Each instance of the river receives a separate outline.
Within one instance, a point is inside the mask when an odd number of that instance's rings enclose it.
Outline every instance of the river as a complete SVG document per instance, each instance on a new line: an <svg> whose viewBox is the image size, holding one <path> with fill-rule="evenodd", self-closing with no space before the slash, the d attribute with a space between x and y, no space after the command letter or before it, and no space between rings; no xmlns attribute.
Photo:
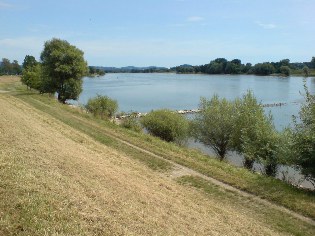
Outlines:
<svg viewBox="0 0 315 236"><path fill-rule="evenodd" d="M166 108L174 110L193 109L198 108L200 97L210 98L215 94L231 100L237 97L241 97L248 90L252 90L257 99L263 104L285 103L285 106L269 107L265 108L266 113L270 112L273 116L275 125L278 130L281 130L292 123L292 115L297 115L304 100L302 94L304 93L302 77L287 77L265 76L243 75L216 75L157 73L116 73L94 78L87 77L83 79L83 91L78 100L78 104L86 104L89 98L96 96L95 94L106 95L118 101L120 111L131 112L129 111L148 112L155 109ZM280 178L283 172L288 171L288 178L292 178L297 183L301 177L296 171L286 167L281 167L278 178ZM228 159L236 165L241 165L242 159L235 154L230 153ZM315 93L315 78L307 78L306 83L311 93ZM210 149L198 143L190 142L188 146L197 147L209 154L213 153ZM311 187L310 183L305 181L300 184L306 187ZM257 165L255 169L261 169Z"/></svg>

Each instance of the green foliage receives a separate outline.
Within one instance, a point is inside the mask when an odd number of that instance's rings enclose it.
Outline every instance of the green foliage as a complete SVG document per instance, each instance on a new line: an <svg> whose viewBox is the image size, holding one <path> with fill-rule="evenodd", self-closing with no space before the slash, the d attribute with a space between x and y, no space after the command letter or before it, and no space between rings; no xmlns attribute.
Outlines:
<svg viewBox="0 0 315 236"><path fill-rule="evenodd" d="M310 71L308 66L304 66L302 69L304 76L307 77L309 76Z"/></svg>
<svg viewBox="0 0 315 236"><path fill-rule="evenodd" d="M39 90L41 90L42 86L42 75L41 66L39 63L32 66L25 67L23 70L22 75L21 82L27 86L27 87Z"/></svg>
<svg viewBox="0 0 315 236"><path fill-rule="evenodd" d="M19 65L17 60L15 60L11 63L9 59L5 58L3 58L0 64L0 75L17 75L21 74L22 70L20 65Z"/></svg>
<svg viewBox="0 0 315 236"><path fill-rule="evenodd" d="M223 160L227 152L232 150L236 151L244 156L244 166L251 170L255 161L259 162L263 164L267 175L275 176L279 162L279 158L277 154L278 143L278 135L273 125L271 116L266 116L262 107L250 91L241 98L231 102L225 99L221 99L216 95L210 100L202 98L199 108L201 111L196 117L192 123L193 136L198 140L214 150L221 160Z"/></svg>
<svg viewBox="0 0 315 236"><path fill-rule="evenodd" d="M38 63L35 58L34 56L26 55L24 59L24 61L22 65L23 69L26 70L33 67L37 65Z"/></svg>
<svg viewBox="0 0 315 236"><path fill-rule="evenodd" d="M253 73L257 75L269 75L275 72L275 68L274 67L271 63L266 62L264 63L260 63L256 64L253 68Z"/></svg>
<svg viewBox="0 0 315 236"><path fill-rule="evenodd" d="M236 99L237 114L237 118L235 122L235 129L233 133L232 139L233 145L233 149L239 153L244 155L244 167L249 168L247 169L252 169L254 163L256 159L252 152L250 150L253 143L249 143L256 141L258 137L257 136L257 126L260 126L256 123L264 119L265 115L264 116L264 111L262 107L258 102L251 91L249 91L240 99Z"/></svg>
<svg viewBox="0 0 315 236"><path fill-rule="evenodd" d="M105 71L97 68L93 66L89 66L88 69L89 67L89 73L88 71L89 76L101 76L105 75Z"/></svg>
<svg viewBox="0 0 315 236"><path fill-rule="evenodd" d="M291 152L293 153L293 163L300 169L302 174L304 174L307 179L315 185L315 95L310 94L307 87L305 82L304 86L306 94L305 97L306 101L299 112L299 116L294 118L294 127L292 133L292 138L293 140Z"/></svg>
<svg viewBox="0 0 315 236"><path fill-rule="evenodd" d="M236 151L244 156L244 168L252 169L255 161L259 162L264 165L265 174L268 175L275 176L277 172L279 161L278 149L279 143L279 135L276 131L273 124L271 115L267 116L265 115L263 107L257 100L251 91L248 91L242 98L236 100L236 105L237 115L235 128L232 137L233 147Z"/></svg>
<svg viewBox="0 0 315 236"><path fill-rule="evenodd" d="M290 68L288 67L290 66L281 66L280 69L280 73L286 76L290 76L291 72Z"/></svg>
<svg viewBox="0 0 315 236"><path fill-rule="evenodd" d="M123 119L121 123L121 126L127 129L133 130L133 131L137 132L141 132L142 130L141 124L140 123L136 116L132 115L128 117Z"/></svg>
<svg viewBox="0 0 315 236"><path fill-rule="evenodd" d="M277 132L276 132L271 124L267 122L263 122L262 124L256 124L256 130L255 139L250 139L247 137L242 137L244 145L244 156L249 157L253 160L255 160L260 163L264 166L264 172L266 175L275 177L276 176L279 164L279 156L278 152L279 142L279 136Z"/></svg>
<svg viewBox="0 0 315 236"><path fill-rule="evenodd" d="M201 98L199 108L201 112L197 114L192 124L192 134L196 140L197 140L212 148L216 153L219 156L220 160L223 160L228 150L232 150L231 138L233 134L235 123L236 116L235 108L235 104L225 99L221 99L216 95L209 100L205 98Z"/></svg>
<svg viewBox="0 0 315 236"><path fill-rule="evenodd" d="M168 142L175 142L179 143L183 142L187 138L189 129L189 124L187 120L182 116L172 111L165 109L161 109L163 110L158 110L150 112L146 116L141 119L141 124L147 129L149 133L162 139Z"/></svg>
<svg viewBox="0 0 315 236"><path fill-rule="evenodd" d="M43 81L43 92L57 92L59 101L64 103L68 99L77 99L82 90L82 77L88 73L87 63L84 61L83 52L74 46L70 45L67 41L53 38L52 40L45 42L44 49L41 54L41 58L43 67L43 71L46 77Z"/></svg>
<svg viewBox="0 0 315 236"><path fill-rule="evenodd" d="M96 117L103 119L108 119L114 116L115 113L118 109L118 105L117 101L113 100L106 96L98 95L94 98L90 98L87 103L86 108L89 112L90 112Z"/></svg>

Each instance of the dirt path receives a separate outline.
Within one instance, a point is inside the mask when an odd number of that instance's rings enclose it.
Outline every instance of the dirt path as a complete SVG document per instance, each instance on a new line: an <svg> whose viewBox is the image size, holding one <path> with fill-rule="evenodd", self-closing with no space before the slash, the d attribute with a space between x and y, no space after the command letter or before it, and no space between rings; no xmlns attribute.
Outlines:
<svg viewBox="0 0 315 236"><path fill-rule="evenodd" d="M174 166L174 169L169 175L170 178L175 179L184 176L188 175L200 177L208 181L212 182L212 183L225 189L236 193L246 198L250 198L258 202L269 206L273 208L289 214L297 218L315 226L315 221L310 218L306 217L302 215L292 211L282 206L280 206L271 202L249 193L238 189L232 186L205 175L202 174L196 171L166 159L153 153L149 151L132 144L128 142L113 136L109 134L105 134L127 145L140 151L150 155L156 158L162 159L166 161L167 161Z"/></svg>
<svg viewBox="0 0 315 236"><path fill-rule="evenodd" d="M151 156L168 162L175 167L169 174L168 177L172 179L175 179L179 177L190 175L199 177L204 179L222 188L236 193L242 196L256 201L277 210L287 213L296 218L315 226L315 221L308 217L306 217L287 208L276 204L267 200L261 198L253 194L243 191L216 179L205 175L198 172L194 170L181 165L173 161L165 159L165 158L154 153L150 151L138 146L131 143L110 133L104 129L105 134L111 138L126 145ZM87 121L79 117L72 114L73 118L74 118L86 123ZM48 107L50 106L42 102L34 99L35 101L40 103ZM87 123L94 127L100 128L91 122Z"/></svg>

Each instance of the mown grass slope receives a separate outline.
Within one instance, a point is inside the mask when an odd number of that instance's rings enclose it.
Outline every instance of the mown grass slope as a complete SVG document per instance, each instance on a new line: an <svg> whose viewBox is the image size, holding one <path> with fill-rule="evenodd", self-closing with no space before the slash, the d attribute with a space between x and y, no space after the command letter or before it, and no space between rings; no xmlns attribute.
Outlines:
<svg viewBox="0 0 315 236"><path fill-rule="evenodd" d="M97 121L87 115L58 103L51 98L24 91L16 91L12 93L0 93L0 102L0 235L289 235L314 235L315 227L279 211L225 191L208 183L187 178L176 181L168 177L172 171L172 165L165 161L155 159L144 153L126 146L106 134L117 135L143 146L147 145L153 148L155 139L138 137L131 133L126 133L106 123ZM180 148L174 147L173 153ZM201 185L206 187L199 191ZM158 146L156 152L160 152Z"/></svg>

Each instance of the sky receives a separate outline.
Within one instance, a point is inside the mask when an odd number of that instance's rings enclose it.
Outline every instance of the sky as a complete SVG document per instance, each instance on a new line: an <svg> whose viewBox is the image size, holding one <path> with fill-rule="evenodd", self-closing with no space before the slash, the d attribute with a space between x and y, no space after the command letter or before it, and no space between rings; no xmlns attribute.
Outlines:
<svg viewBox="0 0 315 236"><path fill-rule="evenodd" d="M294 62L310 61L315 54L315 0L185 0L58 0L0 0L0 58L6 58L23 62L25 55L32 55L39 60L44 42L54 38L59 38L65 40L82 50L89 65L98 66L162 66L169 67L185 64L199 65L208 63L215 58L222 57L231 60L236 58L241 59L243 63L254 63L269 61L277 61L287 58Z"/></svg>

